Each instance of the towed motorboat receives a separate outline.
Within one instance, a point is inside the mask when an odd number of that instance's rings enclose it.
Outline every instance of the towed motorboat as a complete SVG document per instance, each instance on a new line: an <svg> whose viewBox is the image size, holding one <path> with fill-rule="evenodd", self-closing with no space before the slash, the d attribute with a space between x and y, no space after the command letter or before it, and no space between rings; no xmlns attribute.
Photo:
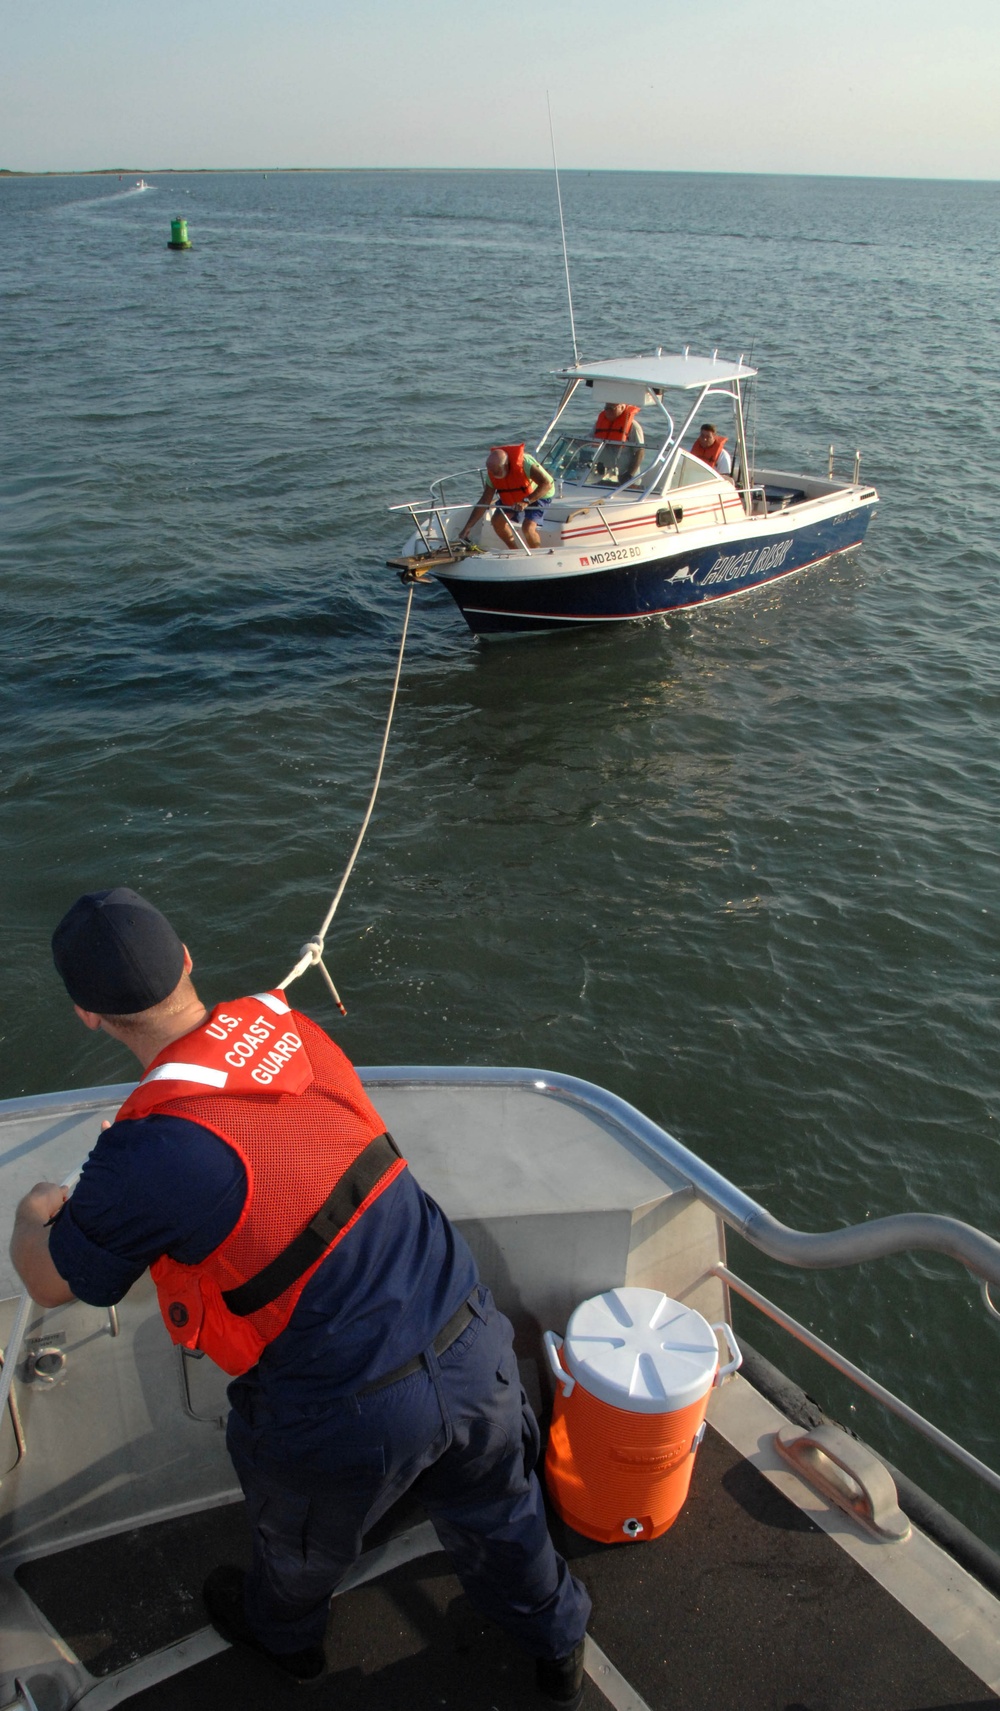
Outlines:
<svg viewBox="0 0 1000 1711"><path fill-rule="evenodd" d="M850 480L834 478L832 454L826 477L755 466L746 441L745 388L758 372L742 361L657 350L650 354L579 364L557 371L566 383L558 408L534 453L556 483L534 546L514 519L504 541L493 526L495 500L469 529L487 478L481 471L475 494L447 495L464 478L447 476L432 483L429 500L393 507L408 514L414 528L400 558L388 561L409 580L432 574L451 594L474 634L483 636L647 619L746 593L860 545L879 499L874 487L861 483L859 455ZM612 402L644 410L645 445L594 437L593 431L563 425L572 399L586 397L591 425L596 412ZM705 462L686 445L705 414L720 415L731 411L734 461L728 475Z"/></svg>

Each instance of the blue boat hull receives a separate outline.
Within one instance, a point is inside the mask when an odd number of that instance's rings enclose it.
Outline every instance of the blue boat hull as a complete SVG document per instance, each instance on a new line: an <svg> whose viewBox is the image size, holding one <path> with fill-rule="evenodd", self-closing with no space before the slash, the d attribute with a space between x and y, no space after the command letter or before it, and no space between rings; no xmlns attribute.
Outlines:
<svg viewBox="0 0 1000 1711"><path fill-rule="evenodd" d="M674 535L662 555L633 564L605 563L612 553L581 555L579 574L481 578L435 573L454 599L474 634L483 635L549 630L573 625L624 622L658 616L747 592L861 544L874 509L867 505L777 534L755 531L699 547Z"/></svg>

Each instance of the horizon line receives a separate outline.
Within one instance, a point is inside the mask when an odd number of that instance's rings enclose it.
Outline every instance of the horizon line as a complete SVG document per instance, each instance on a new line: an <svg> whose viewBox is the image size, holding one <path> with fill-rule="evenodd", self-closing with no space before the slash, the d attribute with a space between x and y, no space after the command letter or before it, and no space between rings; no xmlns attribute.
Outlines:
<svg viewBox="0 0 1000 1711"><path fill-rule="evenodd" d="M310 173L341 174L418 173L463 174L533 173L551 175L551 165L533 167L402 165L363 166L288 166L270 165L229 167L207 166L127 166L76 168L0 168L0 178L110 176L129 174L186 175L218 174L269 175ZM867 182L962 183L988 184L1000 182L1000 178L989 176L971 177L946 174L925 174L873 173L822 171L798 172L769 169L714 169L635 167L609 168L561 167L563 175L627 175L750 177L813 179L839 179Z"/></svg>

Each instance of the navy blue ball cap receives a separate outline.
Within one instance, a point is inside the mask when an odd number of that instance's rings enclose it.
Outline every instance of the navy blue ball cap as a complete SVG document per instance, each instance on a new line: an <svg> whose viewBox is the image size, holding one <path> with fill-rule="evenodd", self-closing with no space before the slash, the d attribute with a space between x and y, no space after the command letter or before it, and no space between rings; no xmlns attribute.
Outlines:
<svg viewBox="0 0 1000 1711"><path fill-rule="evenodd" d="M127 886L81 895L61 920L52 937L53 958L71 999L82 1009L108 1016L136 1014L161 1002L176 988L184 969L184 947L173 928L159 910Z"/></svg>

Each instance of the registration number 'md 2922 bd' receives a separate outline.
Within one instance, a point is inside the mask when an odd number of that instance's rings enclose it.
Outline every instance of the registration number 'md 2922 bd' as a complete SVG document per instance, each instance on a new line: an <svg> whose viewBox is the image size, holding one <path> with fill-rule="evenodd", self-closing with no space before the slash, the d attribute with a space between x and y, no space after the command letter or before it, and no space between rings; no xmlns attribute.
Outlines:
<svg viewBox="0 0 1000 1711"><path fill-rule="evenodd" d="M634 560L642 557L642 550L637 547L624 547L580 557L579 562L582 567L593 567L628 560Z"/></svg>

